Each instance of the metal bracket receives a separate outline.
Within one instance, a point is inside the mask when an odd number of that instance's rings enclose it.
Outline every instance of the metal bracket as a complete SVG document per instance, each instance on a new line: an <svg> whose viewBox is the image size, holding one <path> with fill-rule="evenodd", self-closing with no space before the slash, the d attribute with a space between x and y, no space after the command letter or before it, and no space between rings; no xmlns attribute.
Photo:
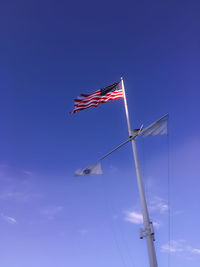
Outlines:
<svg viewBox="0 0 200 267"><path fill-rule="evenodd" d="M147 236L150 235L152 238L154 242L155 240L155 235L154 231L153 224L154 223L150 222L149 227L150 228L145 230L141 228L139 229L140 235L140 239L142 239Z"/></svg>
<svg viewBox="0 0 200 267"><path fill-rule="evenodd" d="M150 233L153 239L154 242L155 240L155 236L153 224L154 223L150 222Z"/></svg>
<svg viewBox="0 0 200 267"><path fill-rule="evenodd" d="M143 239L146 235L145 233L144 235L145 231L145 230L141 228L139 229L140 233L140 239Z"/></svg>

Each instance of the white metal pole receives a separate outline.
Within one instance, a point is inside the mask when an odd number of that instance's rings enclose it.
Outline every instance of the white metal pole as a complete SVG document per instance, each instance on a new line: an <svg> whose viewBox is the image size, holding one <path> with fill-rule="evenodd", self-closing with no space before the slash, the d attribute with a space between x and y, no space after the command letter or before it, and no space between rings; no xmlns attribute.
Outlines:
<svg viewBox="0 0 200 267"><path fill-rule="evenodd" d="M146 237L147 246L149 259L150 265L150 267L158 267L157 262L154 244L154 236L152 224L149 219L149 215L148 211L147 206L144 189L141 173L137 154L136 144L134 139L130 142L132 143L132 147L135 165L137 178L138 187L143 217L144 230L141 232L144 232L144 237ZM129 136L130 138L132 135L132 131L130 123L128 108L127 103L125 90L124 85L123 78L121 78L121 84L123 92L124 99L124 103L126 116L128 128Z"/></svg>

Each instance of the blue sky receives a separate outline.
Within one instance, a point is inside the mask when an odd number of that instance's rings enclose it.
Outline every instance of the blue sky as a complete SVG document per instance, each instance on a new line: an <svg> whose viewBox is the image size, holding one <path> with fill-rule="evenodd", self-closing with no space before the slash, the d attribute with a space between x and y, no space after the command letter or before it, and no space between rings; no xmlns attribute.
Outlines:
<svg viewBox="0 0 200 267"><path fill-rule="evenodd" d="M125 146L103 161L103 176L73 178L74 170L92 163L123 141L127 139L127 128L124 109L122 100L111 101L98 107L82 111L74 115L68 114L73 108L73 99L82 93L91 93L124 77L132 127L138 128L141 124L147 125L165 114L169 112L169 136L147 137L137 141L139 156L151 218L155 222L156 240L155 244L159 266L168 266L168 258L170 254L170 266L188 266L199 267L200 257L199 221L200 185L199 149L200 151L199 100L200 36L199 1L126 1L122 3L115 1L77 1L73 2L61 1L2 1L0 13L1 37L0 47L1 127L0 138L1 142L0 163L0 230L1 234L0 249L0 261L4 267L67 266L99 267L106 266L121 267L148 266L148 261L145 241L139 239L139 230L141 226L141 212L131 149L130 145ZM169 230L168 223L168 176L170 180L171 249L168 245Z"/></svg>

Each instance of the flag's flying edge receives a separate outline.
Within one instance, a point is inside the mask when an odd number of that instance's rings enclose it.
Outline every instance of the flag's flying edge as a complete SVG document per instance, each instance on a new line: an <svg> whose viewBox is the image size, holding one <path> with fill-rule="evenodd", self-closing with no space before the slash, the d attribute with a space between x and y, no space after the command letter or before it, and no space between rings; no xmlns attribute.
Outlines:
<svg viewBox="0 0 200 267"><path fill-rule="evenodd" d="M150 136L161 135L167 135L168 133L168 114L164 116L160 119L154 122L147 127L142 130L139 134L139 136L147 136L152 135Z"/></svg>
<svg viewBox="0 0 200 267"><path fill-rule="evenodd" d="M87 176L98 175L103 174L100 160L99 162L95 163L96 164L89 165L86 167L82 169L78 169L75 173L74 176Z"/></svg>
<svg viewBox="0 0 200 267"><path fill-rule="evenodd" d="M121 81L119 81L98 90L91 94L81 94L79 98L74 99L74 109L71 113L71 114L75 114L77 112L88 108L94 106L92 107L96 107L101 103L105 103L111 100L115 100L121 98L123 98L123 93L121 83Z"/></svg>

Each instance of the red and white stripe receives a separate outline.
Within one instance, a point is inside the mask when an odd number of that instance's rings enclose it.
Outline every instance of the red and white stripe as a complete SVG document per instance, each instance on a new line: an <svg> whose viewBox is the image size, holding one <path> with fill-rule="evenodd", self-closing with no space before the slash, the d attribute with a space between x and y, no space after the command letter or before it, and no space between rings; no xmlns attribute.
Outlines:
<svg viewBox="0 0 200 267"><path fill-rule="evenodd" d="M73 101L75 101L74 105L75 107L73 111L72 112L73 114L77 112L78 111L86 109L92 106L96 107L101 103L105 103L109 101L110 100L114 100L118 99L123 98L123 92L122 90L118 90L110 92L102 96L100 89L92 94L88 95L89 94L80 94L82 95Z"/></svg>

